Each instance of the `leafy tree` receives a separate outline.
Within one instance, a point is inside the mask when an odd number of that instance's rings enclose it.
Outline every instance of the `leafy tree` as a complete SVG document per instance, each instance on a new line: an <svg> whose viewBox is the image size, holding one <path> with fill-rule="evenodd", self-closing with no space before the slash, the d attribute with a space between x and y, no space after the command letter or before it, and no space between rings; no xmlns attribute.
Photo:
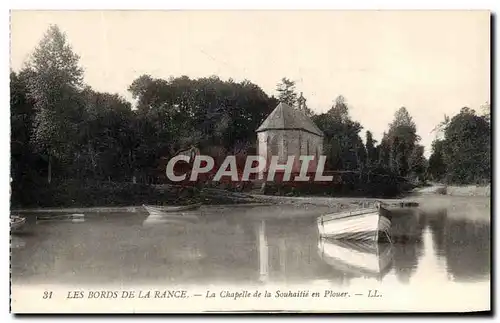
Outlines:
<svg viewBox="0 0 500 323"><path fill-rule="evenodd" d="M373 135L370 131L366 131L366 143L367 161L367 165L373 165L377 163L379 158L378 155L376 145L376 140L373 139Z"/></svg>
<svg viewBox="0 0 500 323"><path fill-rule="evenodd" d="M32 125L34 117L34 111L33 102L29 99L27 91L27 83L29 75L25 69L17 74L11 71L10 76L10 107L11 129L11 177L16 184L31 176L30 174L33 170L34 157L30 143L30 139L33 132Z"/></svg>
<svg viewBox="0 0 500 323"><path fill-rule="evenodd" d="M443 145L443 158L446 165L447 173L447 181L454 183L471 183L489 180L491 169L490 132L491 133L490 125L484 117L478 116L474 110L464 107L457 115L452 118L445 131L445 137Z"/></svg>
<svg viewBox="0 0 500 323"><path fill-rule="evenodd" d="M444 161L444 140L435 139L432 144L432 152L428 164L428 173L431 179L438 181L442 181L446 174L446 165Z"/></svg>
<svg viewBox="0 0 500 323"><path fill-rule="evenodd" d="M285 103L291 107L296 107L297 101L297 94L295 90L295 82L287 78L283 77L281 81L277 86L278 98L279 101Z"/></svg>
<svg viewBox="0 0 500 323"><path fill-rule="evenodd" d="M396 111L393 122L390 125L390 129L397 129L401 127L407 128L405 127L407 127L414 131L416 131L416 127L414 122L412 118L405 107L402 107Z"/></svg>
<svg viewBox="0 0 500 323"><path fill-rule="evenodd" d="M341 100L336 100L336 104L326 113L314 116L313 120L324 133L325 135L323 147L327 160L327 167L331 170L357 170L363 167L366 160L366 151L359 134L363 127L357 122L351 120L348 114L348 109L344 99L340 96Z"/></svg>
<svg viewBox="0 0 500 323"><path fill-rule="evenodd" d="M379 156L379 165L386 168L389 168L390 164L390 153L391 147L389 138L387 133L384 133L380 144L377 148L378 148Z"/></svg>
<svg viewBox="0 0 500 323"><path fill-rule="evenodd" d="M46 33L33 53L28 66L30 76L28 81L29 97L33 100L36 111L34 118L34 126L32 140L36 151L47 156L48 162L47 180L50 184L51 176L52 157L65 164L70 164L76 150L75 144L78 132L78 124L81 119L81 107L78 95L82 85L83 71L78 65L79 57L72 50L66 39L65 34L61 32L57 26L51 26Z"/></svg>
<svg viewBox="0 0 500 323"><path fill-rule="evenodd" d="M388 143L390 147L390 155L389 166L397 173L401 176L407 176L411 173L410 158L414 150L416 145L420 139L416 132L416 126L412 118L405 107L401 107L395 114L394 120L389 126L389 130L387 134Z"/></svg>
<svg viewBox="0 0 500 323"><path fill-rule="evenodd" d="M330 109L328 113L335 119L341 122L348 122L350 119L349 113L349 109L345 99L342 95L339 95L335 100L333 105L331 109Z"/></svg>
<svg viewBox="0 0 500 323"><path fill-rule="evenodd" d="M102 180L107 179L124 180L132 177L134 150L137 138L133 127L134 123L134 114L131 108L131 104L118 95L97 92L87 87L82 93L84 104L84 113L83 120L79 127L79 142L81 147L76 156L75 161L78 165L78 175Z"/></svg>
<svg viewBox="0 0 500 323"><path fill-rule="evenodd" d="M362 169L366 166L367 162L367 153L366 148L361 139L359 135L360 130L355 138L354 136L354 147L356 155L358 168Z"/></svg>
<svg viewBox="0 0 500 323"><path fill-rule="evenodd" d="M415 146L409 158L409 168L412 176L416 179L420 181L425 181L425 176L427 169L427 161L424 155L424 146L420 145L415 145Z"/></svg>
<svg viewBox="0 0 500 323"><path fill-rule="evenodd" d="M436 132L439 135L443 134L450 121L450 118L445 113L443 121L440 122L432 131L432 132Z"/></svg>

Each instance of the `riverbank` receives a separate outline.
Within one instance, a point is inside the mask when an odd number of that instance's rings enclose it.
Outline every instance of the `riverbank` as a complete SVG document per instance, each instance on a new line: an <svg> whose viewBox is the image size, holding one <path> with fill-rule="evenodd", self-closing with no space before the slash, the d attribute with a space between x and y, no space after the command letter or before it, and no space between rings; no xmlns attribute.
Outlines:
<svg viewBox="0 0 500 323"><path fill-rule="evenodd" d="M375 201L380 201L386 204L389 208L416 207L421 211L454 208L453 214L458 214L462 217L475 219L477 214L488 214L487 218L483 216L479 218L490 221L490 201L489 197L477 194L464 195L459 189L449 191L453 194L442 195L442 186L434 185L416 190L404 198L396 198L386 199L363 197L291 196L280 196L251 194L242 194L252 203L238 203L234 204L218 203L213 203L209 200L204 201L201 210L211 212L215 209L229 216L235 215L256 218L266 217L278 219L307 217L321 214L338 212L373 206ZM29 214L71 214L75 213L94 214L134 214L148 215L141 204L133 205L119 206L83 207L51 207L13 208L12 213ZM463 195L451 195L460 193Z"/></svg>
<svg viewBox="0 0 500 323"><path fill-rule="evenodd" d="M14 213L62 213L66 214L79 213L144 213L146 212L143 206L124 206L108 207L102 206L104 207L84 207L62 208L20 208L11 210ZM230 204L226 205L224 204L214 205L214 206L231 208L254 207L271 206L275 204L263 203L249 203L247 204Z"/></svg>
<svg viewBox="0 0 500 323"><path fill-rule="evenodd" d="M397 207L406 206L416 202L399 199L352 198L324 197L289 197L281 196L251 195L255 199L255 203L225 204L205 204L201 208L214 208L222 210L236 210L240 211L251 208L254 213L255 208L272 208L278 210L281 208L287 212L294 210L298 212L314 210L333 212L372 206L375 201L381 201L387 205ZM144 213L146 212L143 206L104 206L102 207L91 207L49 208L21 208L13 209L11 213L62 213L66 214L79 213L91 213L95 214L104 213Z"/></svg>

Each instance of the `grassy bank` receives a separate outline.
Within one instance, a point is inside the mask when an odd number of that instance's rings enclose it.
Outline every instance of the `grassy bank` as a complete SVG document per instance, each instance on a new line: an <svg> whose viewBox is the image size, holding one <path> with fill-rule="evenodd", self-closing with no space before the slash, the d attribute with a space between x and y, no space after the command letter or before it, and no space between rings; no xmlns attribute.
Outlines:
<svg viewBox="0 0 500 323"><path fill-rule="evenodd" d="M42 184L36 185L36 189L17 187L13 184L11 199L11 208L24 207L85 207L108 206L123 206L149 204L160 204L164 203L173 204L183 204L196 201L197 197L193 194L187 191L182 194L175 192L162 192L149 185L129 183L103 182L93 182L66 181L47 184Z"/></svg>
<svg viewBox="0 0 500 323"><path fill-rule="evenodd" d="M143 204L159 205L163 204L174 205L182 205L201 202L212 205L258 203L262 201L247 194L241 194L213 189L202 189L191 187L185 187L178 185L156 185L136 184L128 182L103 182L89 181L83 182L70 180L70 181L48 183L41 183L24 187L12 185L11 209L38 208L78 208L101 207L118 207L139 206Z"/></svg>

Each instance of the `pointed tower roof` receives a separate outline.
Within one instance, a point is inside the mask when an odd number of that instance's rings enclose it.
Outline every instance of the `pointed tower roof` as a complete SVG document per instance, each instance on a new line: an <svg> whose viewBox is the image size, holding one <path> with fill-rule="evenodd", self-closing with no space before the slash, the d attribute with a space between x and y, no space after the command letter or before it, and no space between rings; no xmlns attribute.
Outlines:
<svg viewBox="0 0 500 323"><path fill-rule="evenodd" d="M293 108L284 103L280 103L269 115L261 125L255 132L260 132L268 130L301 130L323 137L324 135L322 131L318 128L310 118L306 116L303 112Z"/></svg>

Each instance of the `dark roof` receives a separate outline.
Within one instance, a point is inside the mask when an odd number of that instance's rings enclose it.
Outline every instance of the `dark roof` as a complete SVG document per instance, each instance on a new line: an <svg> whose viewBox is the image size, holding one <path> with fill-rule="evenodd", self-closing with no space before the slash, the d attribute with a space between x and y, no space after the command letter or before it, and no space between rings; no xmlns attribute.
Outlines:
<svg viewBox="0 0 500 323"><path fill-rule="evenodd" d="M269 115L261 125L255 132L260 132L268 130L301 130L320 136L324 136L323 132L314 124L314 122L301 111L297 109L292 108L284 103L280 103Z"/></svg>

